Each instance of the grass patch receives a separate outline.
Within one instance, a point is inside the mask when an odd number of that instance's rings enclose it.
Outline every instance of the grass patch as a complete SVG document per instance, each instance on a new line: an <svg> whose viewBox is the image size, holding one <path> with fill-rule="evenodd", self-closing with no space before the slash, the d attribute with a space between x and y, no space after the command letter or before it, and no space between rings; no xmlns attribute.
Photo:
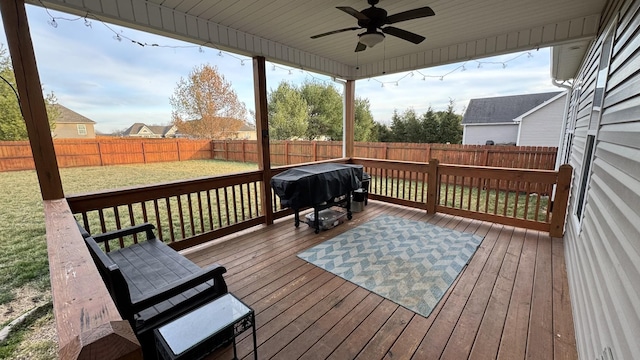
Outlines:
<svg viewBox="0 0 640 360"><path fill-rule="evenodd" d="M0 348L0 359L16 358L18 352L21 358L38 359L51 359L57 357L56 351L57 345L54 339L42 338L26 343L25 340L33 336L36 330L47 323L53 322L53 307L51 301L45 305L38 308L31 314L20 324L13 328L9 336Z"/></svg>

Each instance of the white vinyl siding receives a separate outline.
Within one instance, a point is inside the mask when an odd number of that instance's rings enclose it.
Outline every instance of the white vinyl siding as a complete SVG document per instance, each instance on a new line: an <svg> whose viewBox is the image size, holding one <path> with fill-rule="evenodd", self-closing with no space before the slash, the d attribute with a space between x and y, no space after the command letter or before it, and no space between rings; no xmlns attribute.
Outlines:
<svg viewBox="0 0 640 360"><path fill-rule="evenodd" d="M574 180L564 243L579 357L583 359L599 359L610 349L614 360L635 359L640 356L640 343L638 339L640 332L640 99L640 35L637 31L637 25L640 21L640 0L611 1L603 13L605 17L601 32L585 60L575 82L574 94L580 95L572 98L569 123L575 122L569 159L574 168ZM606 33L613 23L615 32L602 113L599 124L590 123L592 105L601 52ZM594 152L585 191L584 216L581 222L575 216L583 170L589 168L584 162L587 137L591 134L595 135Z"/></svg>
<svg viewBox="0 0 640 360"><path fill-rule="evenodd" d="M542 146L557 147L559 143L562 130L563 117L563 113L565 109L566 96L562 96L536 111L528 115L523 117L520 126L520 131L519 140L517 145L522 146Z"/></svg>
<svg viewBox="0 0 640 360"><path fill-rule="evenodd" d="M476 145L485 145L487 141L491 140L496 144L515 144L517 139L518 127L515 123L513 124L493 124L471 125L466 125L464 128L463 144ZM557 143L553 146L557 146Z"/></svg>

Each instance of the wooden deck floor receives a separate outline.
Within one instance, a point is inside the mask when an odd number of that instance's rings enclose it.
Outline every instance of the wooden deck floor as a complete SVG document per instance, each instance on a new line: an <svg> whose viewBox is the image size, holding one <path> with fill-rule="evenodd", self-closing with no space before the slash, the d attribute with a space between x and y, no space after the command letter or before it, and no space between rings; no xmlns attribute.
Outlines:
<svg viewBox="0 0 640 360"><path fill-rule="evenodd" d="M353 219L331 230L316 234L304 224L295 230L292 217L279 221L273 226L242 234L230 240L190 250L184 254L201 266L217 262L225 266L229 272L224 275L230 290L256 311L258 354L260 359L434 359L577 359L562 243L561 239L552 239L545 233L439 214L429 216L422 211L371 201L364 212L354 214ZM428 222L441 226L486 236L470 262L427 319L296 257L297 253L333 237L383 213ZM253 340L246 332L238 338L238 358L253 358ZM209 359L232 359L232 350L230 346L210 354Z"/></svg>

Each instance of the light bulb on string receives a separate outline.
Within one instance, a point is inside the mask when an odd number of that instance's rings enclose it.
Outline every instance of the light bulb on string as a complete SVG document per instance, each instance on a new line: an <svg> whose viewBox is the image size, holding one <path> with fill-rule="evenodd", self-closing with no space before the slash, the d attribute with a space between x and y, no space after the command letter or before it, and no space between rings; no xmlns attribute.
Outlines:
<svg viewBox="0 0 640 360"><path fill-rule="evenodd" d="M85 16L84 21L84 25L87 27L92 28L92 24Z"/></svg>
<svg viewBox="0 0 640 360"><path fill-rule="evenodd" d="M58 23L56 22L55 18L52 18L52 19L48 21L48 24L54 28L57 28L58 27Z"/></svg>

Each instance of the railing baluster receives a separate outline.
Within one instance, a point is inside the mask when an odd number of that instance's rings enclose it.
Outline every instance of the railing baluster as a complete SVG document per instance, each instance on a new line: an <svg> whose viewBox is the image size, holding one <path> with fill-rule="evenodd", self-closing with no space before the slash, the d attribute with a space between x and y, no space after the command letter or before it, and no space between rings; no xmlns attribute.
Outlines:
<svg viewBox="0 0 640 360"><path fill-rule="evenodd" d="M220 199L219 188L216 188L215 191L216 197L217 215L219 228L221 228L223 227L222 222L222 214L220 204Z"/></svg>
<svg viewBox="0 0 640 360"><path fill-rule="evenodd" d="M198 203L198 212L200 220L200 232L203 233L205 232L204 222L205 222L203 210L202 201L202 192L199 191L195 193L197 197Z"/></svg>
<svg viewBox="0 0 640 360"><path fill-rule="evenodd" d="M168 222L169 226L170 240L171 242L175 242L175 238L173 222L172 214L171 209L170 199L166 196L165 201L166 205Z"/></svg>
<svg viewBox="0 0 640 360"><path fill-rule="evenodd" d="M189 218L189 223L191 231L192 236L196 235L195 234L195 223L194 219L193 210L192 193L190 193L185 195L187 199L187 206Z"/></svg>
<svg viewBox="0 0 640 360"><path fill-rule="evenodd" d="M525 187L525 194L524 215L524 220L529 219L529 205L531 197L531 182L527 181ZM536 221L538 220L536 219L531 219Z"/></svg>
<svg viewBox="0 0 640 360"><path fill-rule="evenodd" d="M158 201L159 200L155 199L153 201L154 214L155 213L156 226L160 239L164 239L162 235L163 234L162 229L162 224L160 216Z"/></svg>
<svg viewBox="0 0 640 360"><path fill-rule="evenodd" d="M445 191L444 206L449 206L448 202L449 196L449 183L450 181L449 176L447 173L445 176Z"/></svg>
<svg viewBox="0 0 640 360"><path fill-rule="evenodd" d="M507 210L509 202L510 188L510 182L508 179L506 182L506 189L504 192L504 203L502 215L505 216L507 215Z"/></svg>
<svg viewBox="0 0 640 360"><path fill-rule="evenodd" d="M182 238L186 237L184 222L184 219L181 195L177 195L179 196L176 196L177 200L178 213L178 217L180 228Z"/></svg>
<svg viewBox="0 0 640 360"><path fill-rule="evenodd" d="M132 226L136 225L133 211L132 204L128 204L127 207L129 215L130 225L131 226ZM137 234L133 234L133 239L134 243L138 243L138 241Z"/></svg>
<svg viewBox="0 0 640 360"><path fill-rule="evenodd" d="M225 186L223 190L224 194L224 205L226 217L227 225L230 225L230 216L229 207L228 196L227 187Z"/></svg>
<svg viewBox="0 0 640 360"><path fill-rule="evenodd" d="M87 232L91 233L91 230L89 224L87 212L82 212L81 214L83 225L83 226Z"/></svg>
<svg viewBox="0 0 640 360"><path fill-rule="evenodd" d="M256 217L259 216L260 212L259 194L257 186L258 186L258 182L253 182L253 184L255 199L254 203L255 205L255 209Z"/></svg>
<svg viewBox="0 0 640 360"><path fill-rule="evenodd" d="M238 223L238 218L237 209L238 205L237 204L236 193L236 189L235 185L233 186L231 186L230 189L232 193L232 198L233 202L232 205L234 216L234 223Z"/></svg>
<svg viewBox="0 0 640 360"><path fill-rule="evenodd" d="M517 217L517 212L519 200L520 192L520 181L517 181L515 187L516 191L515 192L514 207L513 211L513 215L512 215L514 218Z"/></svg>
<svg viewBox="0 0 640 360"><path fill-rule="evenodd" d="M241 213L241 217L242 221L245 221L245 209L244 196L244 192L242 188L242 184L238 187L240 187L240 199Z"/></svg>
<svg viewBox="0 0 640 360"><path fill-rule="evenodd" d="M145 200L142 203L141 201L141 206L143 217L143 222L145 223L149 222L148 217L147 209Z"/></svg>
<svg viewBox="0 0 640 360"><path fill-rule="evenodd" d="M207 201L207 205L209 220L209 230L213 230L214 228L213 219L213 215L211 201L211 190L207 190L206 193Z"/></svg>

